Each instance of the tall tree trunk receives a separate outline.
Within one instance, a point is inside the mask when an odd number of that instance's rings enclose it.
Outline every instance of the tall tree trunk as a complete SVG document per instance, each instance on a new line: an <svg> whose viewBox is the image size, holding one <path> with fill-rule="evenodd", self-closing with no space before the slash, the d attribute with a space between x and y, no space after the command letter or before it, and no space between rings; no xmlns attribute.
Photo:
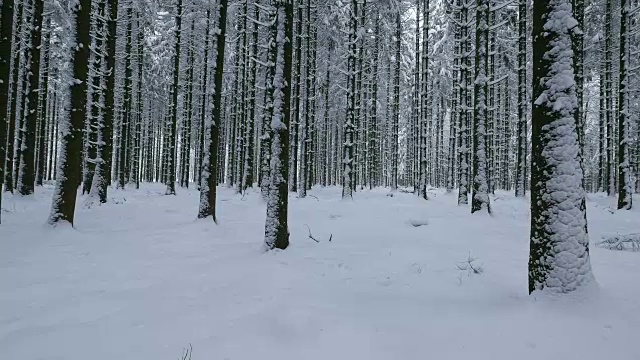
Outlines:
<svg viewBox="0 0 640 360"><path fill-rule="evenodd" d="M46 172L45 159L45 150L47 115L49 78L50 74L50 51L51 53L50 39L52 30L51 25L51 18L49 15L47 18L43 42L42 40L44 52L42 56L43 63L42 66L43 72L42 79L42 83L40 87L40 91L38 123L39 127L37 132L38 134L37 141L38 139L36 170L36 185L41 186L43 185L44 172Z"/></svg>
<svg viewBox="0 0 640 360"><path fill-rule="evenodd" d="M144 29L142 24L140 11L137 12L137 63L138 67L137 96L137 113L136 115L137 119L135 124L134 135L133 154L132 161L133 165L132 174L136 189L139 189L141 173L141 163L142 157L141 150L143 113L144 107L142 91L143 87L143 75L144 53L143 40L144 42Z"/></svg>
<svg viewBox="0 0 640 360"><path fill-rule="evenodd" d="M256 22L259 16L258 6L254 5L254 12L253 16L256 21L253 21L253 27L251 35L251 54L247 60L248 72L248 78L247 85L249 94L247 101L248 106L247 127L245 134L245 151L243 175L243 190L253 186L254 180L254 143L255 121L256 111L255 113L257 91L256 87L257 79L257 66L256 61L258 57L258 23Z"/></svg>
<svg viewBox="0 0 640 360"><path fill-rule="evenodd" d="M471 213L486 209L489 213L491 212L489 196L489 188L487 162L487 133L486 129L488 108L487 101L487 96L489 79L487 74L488 70L489 41L489 0L477 0L476 13L475 74L474 88L473 145L473 171L472 194L472 202Z"/></svg>
<svg viewBox="0 0 640 360"><path fill-rule="evenodd" d="M302 0L298 2L294 2L294 10L297 6L297 14L295 36L296 44L294 57L295 65L295 86L293 90L294 94L292 98L293 107L291 140L290 161L290 177L289 190L296 193L298 189L298 164L300 121L300 105L302 100L301 91L301 86L302 78L301 74L302 54L302 48L303 4Z"/></svg>
<svg viewBox="0 0 640 360"><path fill-rule="evenodd" d="M117 24L118 12L118 0L106 0L109 7L109 16L107 22L106 51L105 61L108 72L105 84L105 103L101 129L99 137L100 141L97 148L97 152L98 156L96 160L94 180L92 184L94 188L91 192L98 195L100 203L106 203L108 187L111 182L113 143L113 124L115 109L115 77Z"/></svg>
<svg viewBox="0 0 640 360"><path fill-rule="evenodd" d="M344 129L344 137L343 154L342 158L344 162L343 175L343 183L342 198L352 198L354 183L354 160L355 122L356 95L355 91L356 83L356 52L358 1L352 0L349 12L349 27L347 41L348 46L347 63L347 108Z"/></svg>
<svg viewBox="0 0 640 360"><path fill-rule="evenodd" d="M291 80L292 47L291 42L293 35L293 0L276 0L277 23L276 44L277 51L273 93L272 92L274 110L271 122L272 140L271 176L269 198L267 204L267 214L265 228L265 246L268 251L275 248L284 249L289 246L289 234L287 221L288 215L288 190L287 181L288 177L289 139L288 129L290 124Z"/></svg>
<svg viewBox="0 0 640 360"><path fill-rule="evenodd" d="M206 218L211 217L214 222L216 222L216 187L218 179L218 150L219 128L223 118L221 115L222 84L224 73L224 61L227 15L227 0L220 0L217 9L217 29L220 30L215 32L215 45L212 50L216 57L213 88L211 91L213 97L211 107L211 118L206 120L205 125L205 142L202 166L202 174L200 192L200 201L198 213L198 218Z"/></svg>
<svg viewBox="0 0 640 360"><path fill-rule="evenodd" d="M127 14L125 18L126 24L126 35L125 55L124 53L125 61L124 67L125 75L123 93L123 100L122 113L120 121L119 142L119 147L118 156L119 160L118 173L118 187L124 189L127 182L128 175L128 168L130 152L129 145L129 132L130 124L132 117L132 78L133 74L132 67L132 42L133 4L129 3L127 7Z"/></svg>
<svg viewBox="0 0 640 360"><path fill-rule="evenodd" d="M10 80L10 67L12 44L13 34L14 0L3 0L0 17L0 222L1 224L2 193L2 189L5 177L4 173L6 153L7 131L7 123L10 121L8 111L9 88Z"/></svg>
<svg viewBox="0 0 640 360"><path fill-rule="evenodd" d="M539 290L557 293L565 293L575 290L593 279L590 266L585 211L582 205L585 195L582 179L583 175L580 159L580 150L576 120L574 116L578 102L575 88L574 57L571 40L570 21L562 20L572 16L570 0L552 0L548 2L534 2L533 13L533 92L532 133L531 230L529 264L529 293Z"/></svg>
<svg viewBox="0 0 640 360"><path fill-rule="evenodd" d="M73 226L77 191L80 178L80 159L82 151L82 136L83 126L86 119L87 84L89 60L91 0L78 0L73 11L73 15L75 22L75 45L73 63L73 76L75 80L70 83L71 106L68 123L63 131L56 189L53 198L51 212L48 222L53 225L63 222L68 222Z"/></svg>
<svg viewBox="0 0 640 360"><path fill-rule="evenodd" d="M211 17L211 9L207 9L204 53L203 57L204 61L202 73L203 75L202 96L200 114L200 122L198 134L199 153L197 175L198 189L202 191L202 182L203 164L205 153L205 139L207 115L206 105L209 100L209 93L210 93L208 81L209 69L209 50L211 41L210 37ZM214 176L214 185L217 181L216 176Z"/></svg>
<svg viewBox="0 0 640 360"><path fill-rule="evenodd" d="M12 37L12 41L13 45L11 49L13 56L11 63L12 79L10 83L12 88L10 89L11 95L11 101L7 116L9 122L7 136L6 160L2 159L6 170L5 175L5 191L13 193L14 185L14 159L16 124L20 122L18 112L18 104L24 98L20 86L22 84L21 77L23 65L22 61L23 47L23 24L25 23L23 14L24 6L24 1L19 1L16 5L14 21L15 25L15 30Z"/></svg>
<svg viewBox="0 0 640 360"><path fill-rule="evenodd" d="M177 132L176 134L178 111L178 97L180 73L180 60L182 21L182 0L178 0L177 4L175 20L176 26L175 34L174 61L172 91L171 116L169 124L167 160L167 164L166 195L175 195L176 159L176 151Z"/></svg>
<svg viewBox="0 0 640 360"><path fill-rule="evenodd" d="M28 195L33 194L35 185L35 161L36 139L36 130L38 122L38 108L40 97L40 69L42 34L42 29L44 6L44 0L32 0L31 15L31 31L30 38L31 42L30 53L30 63L28 72L29 84L28 101L26 107L23 111L25 112L22 138L22 143L18 150L20 154L20 163L17 182L17 190L22 195Z"/></svg>
<svg viewBox="0 0 640 360"><path fill-rule="evenodd" d="M264 108L261 120L262 125L261 146L261 169L262 177L260 186L262 198L268 201L270 190L270 171L272 138L271 127L271 121L273 114L273 80L275 73L275 63L277 55L277 48L276 39L277 33L276 14L275 9L271 8L267 13L267 21L272 24L269 29L269 35L267 41L267 66L265 70L265 75Z"/></svg>
<svg viewBox="0 0 640 360"><path fill-rule="evenodd" d="M631 170L630 147L632 140L630 135L629 102L628 98L629 86L629 80L627 64L627 59L629 59L629 34L628 30L629 12L629 6L626 0L620 0L621 15L620 22L620 43L619 70L618 107L618 209L631 209L632 205L632 195L633 189L631 181Z"/></svg>
<svg viewBox="0 0 640 360"><path fill-rule="evenodd" d="M527 78L526 74L527 62L526 52L527 46L526 37L527 39L527 0L519 0L519 10L518 14L519 18L518 63L518 112L517 135L516 175L515 186L515 197L524 197L526 190L526 168L528 128L527 121Z"/></svg>
<svg viewBox="0 0 640 360"><path fill-rule="evenodd" d="M400 12L397 12L395 22L396 22L395 37L395 65L394 74L393 97L393 113L391 135L391 187L392 191L396 190L398 186L399 146L398 142L399 138L400 99L400 84L401 62L402 32L402 21Z"/></svg>

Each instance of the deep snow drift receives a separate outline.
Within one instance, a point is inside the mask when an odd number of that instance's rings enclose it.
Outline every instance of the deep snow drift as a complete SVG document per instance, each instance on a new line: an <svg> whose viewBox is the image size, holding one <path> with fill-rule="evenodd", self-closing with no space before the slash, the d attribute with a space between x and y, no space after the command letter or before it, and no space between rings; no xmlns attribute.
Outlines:
<svg viewBox="0 0 640 360"><path fill-rule="evenodd" d="M45 227L52 188L41 189L33 198L5 198L0 236L0 358L16 360L54 359L75 360L146 360L177 359L190 343L193 347L193 360L232 359L509 359L593 359L640 360L640 252L613 251L592 246L603 237L640 232L640 211L612 211L615 199L597 195L589 196L588 209L592 265L598 285L588 291L560 298L527 296L527 274L529 214L527 200L515 199L511 193L499 193L492 197L493 216L469 213L468 208L456 206L456 195L433 189L428 202L401 191L387 197L388 190L358 191L352 201L341 201L339 188L315 188L305 200L290 196L291 245L287 250L263 253L265 206L254 191L243 197L226 188L219 188L219 226L207 221L196 221L198 192L178 189L178 196L163 196L163 186L149 184L138 190L112 191L110 204L86 207L86 197L79 198L76 229ZM317 241L310 239L308 227Z"/></svg>

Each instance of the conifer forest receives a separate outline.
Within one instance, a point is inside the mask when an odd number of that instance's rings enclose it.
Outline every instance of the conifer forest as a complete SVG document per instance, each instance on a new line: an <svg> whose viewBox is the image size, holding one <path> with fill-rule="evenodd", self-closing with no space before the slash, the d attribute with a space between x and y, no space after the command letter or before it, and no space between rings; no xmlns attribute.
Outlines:
<svg viewBox="0 0 640 360"><path fill-rule="evenodd" d="M640 190L640 0L0 0L0 310L0 347L7 359L314 359L640 359L635 339L640 327L640 207L632 202Z"/></svg>

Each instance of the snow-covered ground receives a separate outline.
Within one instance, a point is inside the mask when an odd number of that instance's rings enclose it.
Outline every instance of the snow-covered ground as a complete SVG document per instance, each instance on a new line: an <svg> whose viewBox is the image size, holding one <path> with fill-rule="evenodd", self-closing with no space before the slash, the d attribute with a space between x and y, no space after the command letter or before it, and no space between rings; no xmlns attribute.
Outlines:
<svg viewBox="0 0 640 360"><path fill-rule="evenodd" d="M178 188L178 196L164 196L160 185L147 185L139 190L112 191L109 205L86 207L80 197L75 229L45 227L52 189L40 189L34 198L5 197L0 237L0 358L15 360L55 359L74 360L146 360L177 359L190 343L193 347L193 360L232 359L401 359L526 360L585 359L640 360L640 253L604 250L592 245L603 236L640 232L640 210L612 212L615 199L597 195L589 196L588 208L592 263L598 287L558 299L527 295L529 203L506 192L492 197L493 215L470 214L467 208L456 206L456 195L433 189L428 203L402 191L389 198L388 190L358 191L352 201L341 201L339 188L315 188L307 199L290 198L291 247L284 251L262 252L265 211L258 193L235 195L231 189L220 188L218 206L219 224L195 220L199 193ZM475 274L466 262L473 258L472 266L481 273ZM318 242L310 240L307 225Z"/></svg>

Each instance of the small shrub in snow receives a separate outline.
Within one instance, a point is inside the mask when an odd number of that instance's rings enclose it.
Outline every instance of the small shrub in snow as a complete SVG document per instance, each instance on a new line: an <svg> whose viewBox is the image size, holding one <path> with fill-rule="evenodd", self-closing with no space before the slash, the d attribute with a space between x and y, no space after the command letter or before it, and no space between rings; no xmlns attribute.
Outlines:
<svg viewBox="0 0 640 360"><path fill-rule="evenodd" d="M470 253L466 261L459 262L457 265L458 270L460 270L460 273L458 277L459 283L460 285L462 282L462 278L465 273L469 276L478 275L482 274L484 271L482 265L476 263L477 258L472 257Z"/></svg>
<svg viewBox="0 0 640 360"><path fill-rule="evenodd" d="M611 237L605 238L601 241L595 244L599 247L612 250L622 251L640 252L640 233L635 233L633 234L616 235Z"/></svg>

